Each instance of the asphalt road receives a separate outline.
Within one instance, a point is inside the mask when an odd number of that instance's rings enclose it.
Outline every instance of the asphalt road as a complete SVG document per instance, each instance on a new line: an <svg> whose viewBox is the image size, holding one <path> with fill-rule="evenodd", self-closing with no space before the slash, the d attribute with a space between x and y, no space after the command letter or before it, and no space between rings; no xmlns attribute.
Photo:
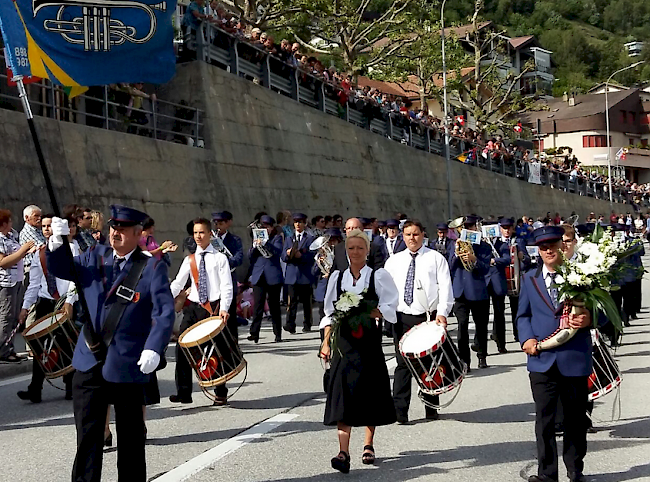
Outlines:
<svg viewBox="0 0 650 482"><path fill-rule="evenodd" d="M164 482L195 481L199 482L260 481L314 482L324 480L384 481L520 481L536 471L532 398L525 366L525 356L514 342L508 343L509 354L488 357L489 369L471 371L454 402L441 412L440 421L424 422L424 406L413 396L409 424L378 427L375 444L378 459L375 467L361 465L363 430L353 430L351 446L352 470L347 477L331 470L329 459L338 453L336 430L322 425L324 406L321 364L316 355L319 343L318 333L287 335L285 343L274 344L270 326L265 321L261 341L256 345L246 340L247 328L240 329L240 338L249 367L245 382L243 374L228 385L233 389L243 382L240 390L232 396L229 407L213 408L210 401L195 389L193 405L173 405L166 398L174 392L174 358L159 375L162 403L147 410L148 428L147 462L149 479ZM650 314L647 308L627 331L616 357L624 377L619 398L613 393L597 401L594 416L598 433L590 434L586 470L592 481L603 482L650 480L650 362ZM68 481L75 450L75 435L71 403L64 400L62 391L46 385L41 405L20 401L14 393L28 385L27 375L0 380L0 451L2 462L0 481ZM105 450L103 480L116 481L116 447ZM394 367L392 345L386 340L385 353L390 368ZM644 306L650 299L650 285L644 280ZM496 353L495 343L489 342L490 353ZM454 318L450 327L455 337ZM111 426L118 444L120 437Z"/></svg>

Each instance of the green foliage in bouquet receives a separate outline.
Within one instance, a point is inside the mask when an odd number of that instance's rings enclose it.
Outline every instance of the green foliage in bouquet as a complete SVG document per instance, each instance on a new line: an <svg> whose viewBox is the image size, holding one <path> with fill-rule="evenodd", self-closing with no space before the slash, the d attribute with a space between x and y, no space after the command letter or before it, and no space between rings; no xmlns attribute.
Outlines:
<svg viewBox="0 0 650 482"><path fill-rule="evenodd" d="M331 353L339 349L338 344L341 328L344 323L350 327L353 337L360 338L363 336L364 326L367 330L371 328L371 323L376 323L370 314L378 305L377 300L369 300L364 297L368 293L365 289L362 293L358 294L350 292L344 292L334 305L335 311L330 316L331 320L330 345Z"/></svg>

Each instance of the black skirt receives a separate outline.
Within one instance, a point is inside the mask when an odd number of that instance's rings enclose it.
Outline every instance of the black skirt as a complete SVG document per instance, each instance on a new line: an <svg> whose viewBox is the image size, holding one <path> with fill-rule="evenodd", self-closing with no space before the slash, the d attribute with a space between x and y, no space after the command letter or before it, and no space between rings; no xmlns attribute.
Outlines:
<svg viewBox="0 0 650 482"><path fill-rule="evenodd" d="M324 419L324 425L334 426L339 422L355 427L388 425L396 422L396 414L391 393L390 381L381 343L381 333L373 320L371 329L364 327L364 334L358 339L351 335L349 328L342 325L338 339L338 347L333 351L329 382L327 388L327 398Z"/></svg>

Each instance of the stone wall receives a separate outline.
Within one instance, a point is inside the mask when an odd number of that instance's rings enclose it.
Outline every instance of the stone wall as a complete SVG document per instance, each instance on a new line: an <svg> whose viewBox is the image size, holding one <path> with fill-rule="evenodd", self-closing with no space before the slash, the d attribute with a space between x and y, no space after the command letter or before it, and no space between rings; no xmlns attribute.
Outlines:
<svg viewBox="0 0 650 482"><path fill-rule="evenodd" d="M156 219L157 238L181 242L185 234L185 225L191 218L225 208L235 213L235 232L248 237L245 228L257 211L300 210L311 216L318 214L366 215L386 218L403 211L431 226L447 218L446 166L443 158L410 148L330 116L202 62L180 65L173 81L160 89L160 97L176 102L182 99L205 110L205 150L102 129L37 118L37 127L61 204L75 202L106 211L109 204L120 202L145 210ZM567 215L574 210L584 218L588 212L609 213L608 203L538 186L454 162L452 168L454 215L469 213L520 216L524 214L538 216L550 211ZM25 204L36 203L48 209L49 202L23 113L0 110L0 134L5 143L0 164L2 183L1 206L10 208L18 219Z"/></svg>

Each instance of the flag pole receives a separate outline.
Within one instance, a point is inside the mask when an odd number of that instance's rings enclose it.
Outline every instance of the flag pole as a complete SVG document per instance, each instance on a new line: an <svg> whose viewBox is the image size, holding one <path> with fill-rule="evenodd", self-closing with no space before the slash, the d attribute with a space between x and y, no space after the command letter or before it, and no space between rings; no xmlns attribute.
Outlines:
<svg viewBox="0 0 650 482"><path fill-rule="evenodd" d="M57 217L62 217L61 211L58 204L49 172L41 146L34 122L34 118L25 88L22 75L18 75L11 79L16 82L20 98L30 131L50 200L53 212ZM81 279L75 266L74 259L70 244L67 236L62 236L63 246L67 254L72 267L72 280L75 284L76 290L82 309L82 322L85 323L90 320L89 312L83 289L80 281Z"/></svg>

